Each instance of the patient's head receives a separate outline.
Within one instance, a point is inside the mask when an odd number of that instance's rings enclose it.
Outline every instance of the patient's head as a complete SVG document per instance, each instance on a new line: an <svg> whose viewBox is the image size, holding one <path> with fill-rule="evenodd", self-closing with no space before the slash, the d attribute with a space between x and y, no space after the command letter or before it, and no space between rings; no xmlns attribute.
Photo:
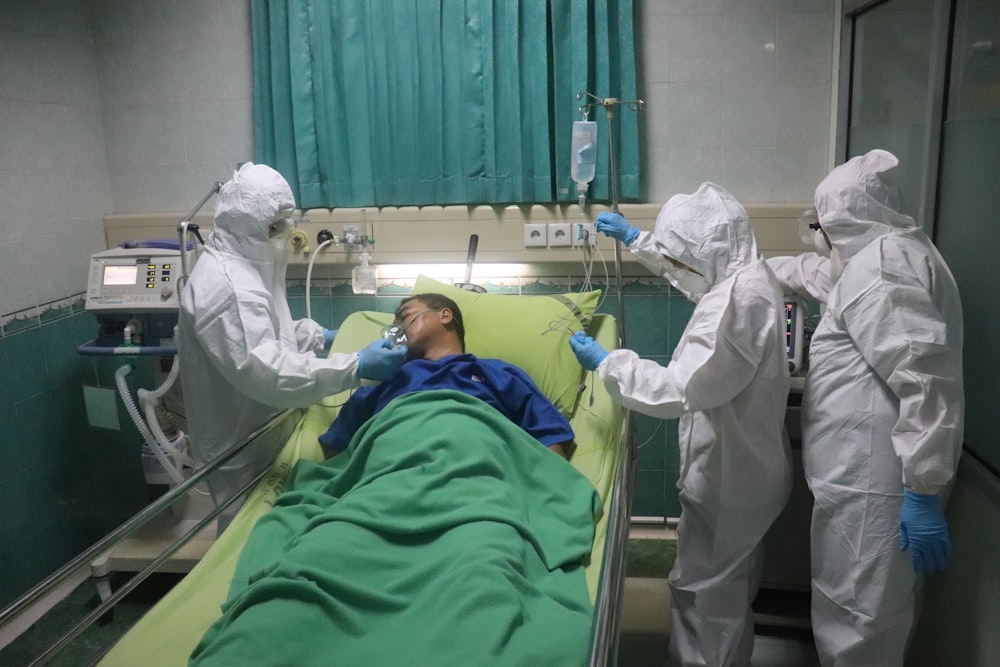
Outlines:
<svg viewBox="0 0 1000 667"><path fill-rule="evenodd" d="M448 355L465 352L465 331L461 311L455 302L442 294L434 293L423 293L404 298L395 312L395 323L405 329L408 349L407 358L435 360Z"/></svg>

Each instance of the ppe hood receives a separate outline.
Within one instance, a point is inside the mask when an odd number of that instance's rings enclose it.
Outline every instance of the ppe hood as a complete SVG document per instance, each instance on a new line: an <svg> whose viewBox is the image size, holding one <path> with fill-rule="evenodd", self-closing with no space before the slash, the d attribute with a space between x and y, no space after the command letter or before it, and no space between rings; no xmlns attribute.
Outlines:
<svg viewBox="0 0 1000 667"><path fill-rule="evenodd" d="M654 239L662 254L697 270L712 287L738 270L758 259L757 247L745 210L731 194L720 186L705 182L693 193L676 195L668 200L659 213L655 224Z"/></svg>
<svg viewBox="0 0 1000 667"><path fill-rule="evenodd" d="M289 184L277 171L265 165L246 163L220 189L215 210L215 224L211 244L219 251L259 261L272 261L276 252L269 244L269 227L272 222L291 215L295 207L295 201Z"/></svg>
<svg viewBox="0 0 1000 667"><path fill-rule="evenodd" d="M820 224L845 262L874 240L887 234L917 228L916 222L910 217L898 212L898 197L891 179L899 161L894 155L884 150L876 149L857 157L835 168L816 188L814 202Z"/></svg>

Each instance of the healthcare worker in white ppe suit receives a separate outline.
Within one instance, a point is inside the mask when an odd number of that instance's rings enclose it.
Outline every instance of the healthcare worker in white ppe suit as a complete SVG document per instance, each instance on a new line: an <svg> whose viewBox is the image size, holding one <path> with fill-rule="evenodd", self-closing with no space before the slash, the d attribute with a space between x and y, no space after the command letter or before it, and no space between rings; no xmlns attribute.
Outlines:
<svg viewBox="0 0 1000 667"><path fill-rule="evenodd" d="M783 422L790 380L784 337L784 301L771 272L760 255L746 213L732 195L717 185L705 182L694 194L675 195L661 208L653 233L636 230L620 214L600 214L596 229L623 242L642 263L697 304L669 363L666 367L624 348L609 353L581 332L569 341L583 367L595 371L614 399L630 409L661 419L679 418L680 474L678 484L681 507L677 557L670 576L672 616L670 651L673 664L748 667L753 647L752 601L757 591L762 563L762 538L785 504L791 488L791 457Z"/></svg>
<svg viewBox="0 0 1000 667"><path fill-rule="evenodd" d="M220 188L215 211L214 228L182 292L178 326L180 370L191 449L197 465L204 465L229 449L266 422L269 416L282 409L308 407L326 396L358 385L360 379L387 380L402 366L406 349L387 349L388 341L377 340L359 353L321 355L336 333L309 319L292 320L285 292L286 238L294 230L289 218L295 206L292 190L280 173L265 165L246 163ZM209 485L217 503L229 498L264 469L275 451L263 441L260 446L243 451L210 477Z"/></svg>
<svg viewBox="0 0 1000 667"><path fill-rule="evenodd" d="M815 245L820 254L769 260L785 290L823 300L827 308L812 338L803 401L803 451L805 471L815 501L811 526L812 628L820 661L825 667L902 666L915 612L920 577L945 568L952 552L942 497L956 473L963 436L962 317L958 288L943 258L912 218L898 212L891 176L899 161L889 152L875 149L834 169L815 189Z"/></svg>

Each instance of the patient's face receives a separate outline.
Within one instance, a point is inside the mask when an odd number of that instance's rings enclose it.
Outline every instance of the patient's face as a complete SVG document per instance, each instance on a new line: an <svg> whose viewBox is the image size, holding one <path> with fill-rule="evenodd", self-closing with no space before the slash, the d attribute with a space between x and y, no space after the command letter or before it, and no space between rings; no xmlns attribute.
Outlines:
<svg viewBox="0 0 1000 667"><path fill-rule="evenodd" d="M416 300L410 300L397 310L394 323L405 330L408 350L407 359L423 358L427 349L444 330L439 317L439 311L432 309L422 301Z"/></svg>

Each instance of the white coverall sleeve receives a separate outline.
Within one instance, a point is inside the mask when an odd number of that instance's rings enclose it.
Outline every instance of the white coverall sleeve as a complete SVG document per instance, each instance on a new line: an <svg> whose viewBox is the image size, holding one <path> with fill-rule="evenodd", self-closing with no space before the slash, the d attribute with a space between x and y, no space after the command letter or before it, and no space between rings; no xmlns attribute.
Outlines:
<svg viewBox="0 0 1000 667"><path fill-rule="evenodd" d="M842 310L843 324L864 358L899 400L899 414L892 433L892 445L902 464L904 484L921 493L936 493L949 483L956 469L962 443L964 399L962 381L961 342L949 338L950 332L944 318L932 299L928 275L921 281L919 265L904 265L898 270L887 269L884 259L874 275L869 275L869 285L850 290L858 295L846 303Z"/></svg>
<svg viewBox="0 0 1000 667"><path fill-rule="evenodd" d="M325 345L322 325L311 319L306 318L294 321L295 336L299 350L303 352L314 352L318 354L323 352Z"/></svg>
<svg viewBox="0 0 1000 667"><path fill-rule="evenodd" d="M281 345L274 329L268 296L245 291L238 291L226 297L220 307L208 309L195 321L195 333L217 370L235 387L252 399L279 409L310 406L326 396L358 385L357 373L359 362L359 354L333 354L326 358L317 357L313 352L300 352Z"/></svg>
<svg viewBox="0 0 1000 667"><path fill-rule="evenodd" d="M734 298L738 285L733 284L727 289L713 289L700 300L670 363L665 367L652 360L642 360L631 350L623 349L610 352L597 371L613 399L630 409L659 419L673 419L690 412L703 411L728 403L749 385L761 361L766 337L774 335L774 327L768 325L766 318L776 319L772 307L762 307L755 303L737 303L739 298Z"/></svg>
<svg viewBox="0 0 1000 667"><path fill-rule="evenodd" d="M785 256L770 258L765 260L775 275L780 290L785 294L795 294L801 297L813 299L821 303L826 303L831 286L830 275L830 260L815 253L806 253L796 256Z"/></svg>

